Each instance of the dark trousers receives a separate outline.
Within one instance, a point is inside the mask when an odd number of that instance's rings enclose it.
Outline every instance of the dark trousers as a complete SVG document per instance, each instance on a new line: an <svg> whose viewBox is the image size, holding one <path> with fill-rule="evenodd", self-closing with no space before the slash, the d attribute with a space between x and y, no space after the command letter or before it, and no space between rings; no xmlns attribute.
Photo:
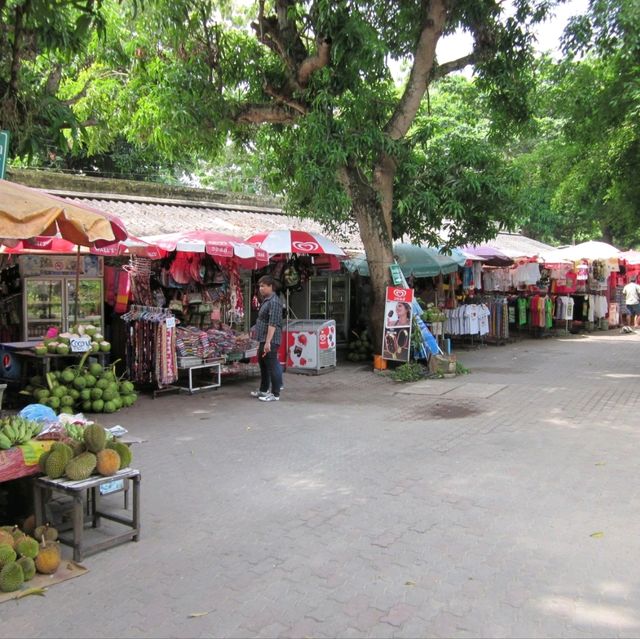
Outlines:
<svg viewBox="0 0 640 639"><path fill-rule="evenodd" d="M282 385L282 369L278 357L278 353L279 345L271 344L271 349L268 353L264 354L264 342L260 342L258 350L258 359L261 376L260 391L263 392L271 391L275 396L279 396Z"/></svg>

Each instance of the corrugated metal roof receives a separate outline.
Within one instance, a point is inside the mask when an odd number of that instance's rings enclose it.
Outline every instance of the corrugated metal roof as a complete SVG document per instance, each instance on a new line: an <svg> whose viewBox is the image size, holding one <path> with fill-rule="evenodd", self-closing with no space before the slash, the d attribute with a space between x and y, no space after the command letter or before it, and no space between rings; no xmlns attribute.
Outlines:
<svg viewBox="0 0 640 639"><path fill-rule="evenodd" d="M120 216L131 234L137 237L189 230L208 230L221 232L245 238L262 231L282 229L300 229L324 234L351 254L363 253L364 249L358 233L346 228L341 234L327 232L317 220L286 215L281 209L248 205L236 205L204 201L177 200L146 197L50 191L71 200L88 204L94 208ZM554 247L517 233L502 232L493 240L486 243L499 248L519 252L523 255L535 255L542 251L552 250Z"/></svg>
<svg viewBox="0 0 640 639"><path fill-rule="evenodd" d="M110 198L89 194L82 195L65 193L66 199L83 203L97 209L116 214L121 218L129 232L135 236L154 235L189 230L208 230L221 232L246 238L259 232L280 229L300 229L324 234L350 253L363 251L362 243L357 233L345 229L343 235L325 231L320 223L311 219L286 215L279 209L250 206L233 206L228 204L198 203L188 201L114 197Z"/></svg>
<svg viewBox="0 0 640 639"><path fill-rule="evenodd" d="M500 232L494 240L492 240L486 243L499 249L505 249L519 253L523 256L534 256L543 251L553 250L555 247L517 233Z"/></svg>

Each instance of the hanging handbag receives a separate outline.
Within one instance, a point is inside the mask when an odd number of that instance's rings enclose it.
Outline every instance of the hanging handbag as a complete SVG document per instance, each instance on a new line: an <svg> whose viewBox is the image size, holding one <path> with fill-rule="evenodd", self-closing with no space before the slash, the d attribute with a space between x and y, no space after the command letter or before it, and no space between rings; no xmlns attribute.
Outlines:
<svg viewBox="0 0 640 639"><path fill-rule="evenodd" d="M169 301L168 308L173 311L183 312L183 304L180 292L176 292L174 298Z"/></svg>
<svg viewBox="0 0 640 639"><path fill-rule="evenodd" d="M200 304L203 302L203 296L201 292L197 290L195 285L193 284L188 287L187 292L183 298L183 301L186 297L186 299L184 303L189 305Z"/></svg>
<svg viewBox="0 0 640 639"><path fill-rule="evenodd" d="M131 284L129 272L122 270L118 272L117 280L116 299L115 297L114 312L117 313L125 313L127 310L131 287Z"/></svg>

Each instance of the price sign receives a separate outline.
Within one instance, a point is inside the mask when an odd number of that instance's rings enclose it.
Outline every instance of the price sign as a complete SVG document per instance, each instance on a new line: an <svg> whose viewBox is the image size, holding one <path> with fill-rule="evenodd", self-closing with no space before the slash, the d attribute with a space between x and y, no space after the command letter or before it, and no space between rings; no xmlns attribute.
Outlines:
<svg viewBox="0 0 640 639"><path fill-rule="evenodd" d="M4 131L0 131L0 179L4 179L5 175L6 166L8 161L9 149L9 131L2 130Z"/></svg>
<svg viewBox="0 0 640 639"><path fill-rule="evenodd" d="M395 264L389 266L392 280L394 285L399 286L404 284L404 280L402 272L400 266Z"/></svg>
<svg viewBox="0 0 640 639"><path fill-rule="evenodd" d="M85 352L91 349L91 338L87 336L83 336L78 338L72 338L70 341L70 350L74 353Z"/></svg>
<svg viewBox="0 0 640 639"><path fill-rule="evenodd" d="M119 479L103 483L99 487L99 491L101 495L105 495L113 493L124 489L124 479Z"/></svg>

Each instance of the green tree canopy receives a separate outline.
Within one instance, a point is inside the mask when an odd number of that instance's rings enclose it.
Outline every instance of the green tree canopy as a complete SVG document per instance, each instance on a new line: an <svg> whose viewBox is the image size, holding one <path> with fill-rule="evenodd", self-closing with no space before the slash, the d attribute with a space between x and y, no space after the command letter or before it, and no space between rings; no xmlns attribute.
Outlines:
<svg viewBox="0 0 640 639"><path fill-rule="evenodd" d="M568 27L566 42L569 57L556 64L547 60L540 65L538 123L538 140L516 160L528 178L523 185L529 195L530 212L525 221L525 229L543 239L567 242L600 237L623 246L636 245L640 240L640 59L640 6L631 0L603 1L591 2L588 14L574 19Z"/></svg>
<svg viewBox="0 0 640 639"><path fill-rule="evenodd" d="M230 137L240 146L252 144L260 156L268 184L286 195L288 209L321 219L329 226L356 225L370 261L374 295L374 316L381 316L384 286L388 283L394 233L408 233L416 240L434 239L435 230L446 224L452 242L482 240L512 220L513 177L494 145L484 145L490 132L504 139L529 116L529 95L533 85L530 27L544 18L551 3L547 0L515 0L509 14L498 0L412 0L405 2L334 0L260 0L242 12L234 2L206 0L148 0L137 4L103 1L101 12L107 17L99 38L94 34L85 55L75 55L68 65L57 95L73 102L75 117L107 124L84 129L84 143L97 153L109 147L115 134L152 148L171 161L217 158ZM476 67L476 83L484 97L474 105L482 125L474 127L463 121L464 109L443 118L436 91L431 111L424 100L429 86L470 64ZM440 37L461 28L473 34L474 50L454 60L437 60L436 49ZM406 59L410 72L400 89L393 81L390 64ZM463 98L464 88L451 85L442 89Z"/></svg>
<svg viewBox="0 0 640 639"><path fill-rule="evenodd" d="M0 127L11 131L14 155L45 156L49 150L57 151L67 146L67 135L78 135L83 125L72 108L84 94L82 87L77 93L61 97L59 93L62 78L68 71L67 65L79 55L85 65L92 62L85 57L86 46L92 34L104 32L105 20L100 1L79 2L75 0L0 0L0 112Z"/></svg>

